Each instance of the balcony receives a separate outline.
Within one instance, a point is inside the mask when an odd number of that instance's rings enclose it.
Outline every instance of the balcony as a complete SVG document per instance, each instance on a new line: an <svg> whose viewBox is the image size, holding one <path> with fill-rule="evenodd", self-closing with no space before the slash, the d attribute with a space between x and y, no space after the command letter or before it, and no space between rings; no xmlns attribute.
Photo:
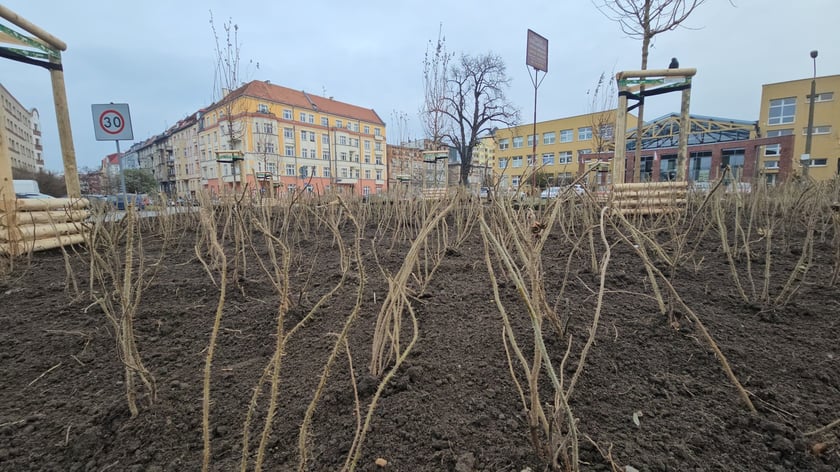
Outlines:
<svg viewBox="0 0 840 472"><path fill-rule="evenodd" d="M242 175L238 174L234 176L232 175L226 175L222 177L222 181L226 183L237 182L241 182L241 176Z"/></svg>

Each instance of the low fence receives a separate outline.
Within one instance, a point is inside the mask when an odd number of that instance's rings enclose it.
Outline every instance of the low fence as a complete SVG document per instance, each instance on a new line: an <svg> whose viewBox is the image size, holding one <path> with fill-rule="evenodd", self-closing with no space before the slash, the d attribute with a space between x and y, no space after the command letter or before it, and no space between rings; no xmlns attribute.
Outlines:
<svg viewBox="0 0 840 472"><path fill-rule="evenodd" d="M0 205L0 253L12 256L16 256L30 252L46 250L69 245L82 243L85 239L86 228L84 222L89 216L89 202L85 199L55 198L57 199L16 199L9 205Z"/></svg>
<svg viewBox="0 0 840 472"><path fill-rule="evenodd" d="M651 215L674 211L683 210L686 206L688 186L687 182L677 182L626 183L613 185L612 191L609 195L608 200L612 210L625 215Z"/></svg>

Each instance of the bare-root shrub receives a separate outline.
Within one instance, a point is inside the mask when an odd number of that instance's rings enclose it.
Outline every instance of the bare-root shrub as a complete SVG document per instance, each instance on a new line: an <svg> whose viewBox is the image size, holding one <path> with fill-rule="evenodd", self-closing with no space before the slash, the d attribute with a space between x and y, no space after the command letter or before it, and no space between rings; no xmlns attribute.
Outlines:
<svg viewBox="0 0 840 472"><path fill-rule="evenodd" d="M390 361L402 357L400 343L402 316L407 307L410 307L409 297L416 294L411 294L408 288L410 279L415 272L423 248L426 247L427 241L441 222L451 211L456 202L452 200L437 202L431 209L420 225L420 229L406 255L403 264L398 272L391 277L386 274L389 290L377 319L372 346L372 354L369 368L371 373L376 376L381 376Z"/></svg>
<svg viewBox="0 0 840 472"><path fill-rule="evenodd" d="M557 320L557 316L547 302L541 254L546 234L551 231L561 207L549 205L546 221L539 221L530 209L517 215L510 206L496 204L492 226L481 213L479 222L485 246L485 259L496 304L503 321L502 342L506 352L511 375L526 411L532 444L535 450L553 470L579 470L579 451L577 422L569 405L569 399L582 372L598 326L603 300L605 278L610 256L610 246L605 239L603 209L598 226L606 249L602 258L597 264L600 269L600 286L589 338L579 353L579 363L567 386L563 375L572 347L572 338L568 338L565 351L559 369L555 368L544 341L543 324L546 319ZM533 331L533 353L531 363L527 360L513 327L509 310L502 301L497 280L497 272L504 274L516 287ZM543 371L547 373L553 392L554 402L548 410L543 406L539 381ZM507 246L500 235L512 235ZM516 370L520 370L525 382L520 381ZM494 264L491 251L495 256L499 269Z"/></svg>
<svg viewBox="0 0 840 472"><path fill-rule="evenodd" d="M672 300L684 310L689 318L693 322L720 362L725 373L737 390L742 401L753 414L757 412L747 393L734 373L727 359L705 326L697 315L684 301L675 288L671 281L638 246L634 244L632 236L628 237L626 233L640 232L637 228L619 213L615 213L621 225L613 224L613 226L624 241L633 248L644 264L651 268L662 284L668 291Z"/></svg>
<svg viewBox="0 0 840 472"><path fill-rule="evenodd" d="M146 396L151 404L156 398L155 377L144 366L135 341L134 320L140 306L143 293L153 281L161 262L165 256L165 248L160 249L159 258L151 264L147 264L144 248L144 239L135 210L129 210L121 222L93 225L87 237L90 259L89 265L90 271L89 288L94 301L102 310L114 330L118 356L124 367L126 398L131 415L135 417L139 412L137 405L137 379L143 385Z"/></svg>

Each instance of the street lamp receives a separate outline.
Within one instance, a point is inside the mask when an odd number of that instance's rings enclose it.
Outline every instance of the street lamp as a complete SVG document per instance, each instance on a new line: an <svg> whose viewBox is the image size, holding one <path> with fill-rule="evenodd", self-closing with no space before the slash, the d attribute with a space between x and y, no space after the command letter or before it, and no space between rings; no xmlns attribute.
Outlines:
<svg viewBox="0 0 840 472"><path fill-rule="evenodd" d="M809 115L806 133L805 150L801 158L803 166L803 176L807 178L809 174L811 146L812 142L814 111L815 96L816 94L816 59L818 55L818 50L811 50L810 55L813 61L813 77L811 83L811 87L809 105Z"/></svg>

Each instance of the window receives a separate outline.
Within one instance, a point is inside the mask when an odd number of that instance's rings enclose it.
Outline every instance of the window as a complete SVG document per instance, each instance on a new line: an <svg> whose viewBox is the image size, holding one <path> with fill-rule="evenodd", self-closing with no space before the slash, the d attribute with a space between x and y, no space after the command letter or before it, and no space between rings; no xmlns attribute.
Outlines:
<svg viewBox="0 0 840 472"><path fill-rule="evenodd" d="M365 134L370 134L370 127L368 126L364 126L363 130Z"/></svg>
<svg viewBox="0 0 840 472"><path fill-rule="evenodd" d="M768 131L767 130L766 137L776 137L790 135L794 134L794 130L792 129L780 129L776 130L772 130Z"/></svg>
<svg viewBox="0 0 840 472"><path fill-rule="evenodd" d="M325 160L329 160L330 158L330 151L328 150L323 150L322 153L322 159Z"/></svg>
<svg viewBox="0 0 840 472"><path fill-rule="evenodd" d="M347 160L347 152L342 151L342 152L339 153L340 159L340 160L345 161Z"/></svg>
<svg viewBox="0 0 840 472"><path fill-rule="evenodd" d="M285 167L285 172L287 176L295 176L295 166L292 164L286 164Z"/></svg>
<svg viewBox="0 0 840 472"><path fill-rule="evenodd" d="M778 169L779 167L779 161L773 160L771 161L765 161L764 164L765 169Z"/></svg>
<svg viewBox="0 0 840 472"><path fill-rule="evenodd" d="M287 185L287 192L290 193L294 193L296 188L296 185L294 184L291 184Z"/></svg>
<svg viewBox="0 0 840 472"><path fill-rule="evenodd" d="M371 173L370 169L367 169L364 171L365 179L370 179L371 177Z"/></svg>
<svg viewBox="0 0 840 472"><path fill-rule="evenodd" d="M322 117L320 121L321 121L321 125L326 127L329 125L329 121L327 117Z"/></svg>
<svg viewBox="0 0 840 472"><path fill-rule="evenodd" d="M336 119L335 122L335 126L339 128L343 127L343 121L339 119Z"/></svg>
<svg viewBox="0 0 840 472"><path fill-rule="evenodd" d="M833 92L825 92L823 93L819 93L815 95L814 100L815 103L820 102L824 102L833 100ZM810 100L810 95L809 93L806 97L807 100Z"/></svg>
<svg viewBox="0 0 840 472"><path fill-rule="evenodd" d="M366 186L364 186L363 189L363 195L365 196L369 196L370 192L370 187Z"/></svg>
<svg viewBox="0 0 840 472"><path fill-rule="evenodd" d="M292 145L286 145L285 148L285 155L288 156L293 157L295 153L295 147Z"/></svg>
<svg viewBox="0 0 840 472"><path fill-rule="evenodd" d="M375 150L378 151L382 151L382 143L380 142L376 142L375 145Z"/></svg>
<svg viewBox="0 0 840 472"><path fill-rule="evenodd" d="M308 149L304 148L303 148L301 153L301 157L304 158L308 158L309 154Z"/></svg>
<svg viewBox="0 0 840 472"><path fill-rule="evenodd" d="M346 145L347 143L347 137L342 135L343 136L339 136L339 144L342 145Z"/></svg>
<svg viewBox="0 0 840 472"><path fill-rule="evenodd" d="M599 128L599 135L600 139L609 140L613 138L614 134L614 126L610 124L605 125L601 125Z"/></svg>
<svg viewBox="0 0 840 472"><path fill-rule="evenodd" d="M552 152L547 152L543 154L543 165L546 166L554 165L554 153Z"/></svg>
<svg viewBox="0 0 840 472"><path fill-rule="evenodd" d="M561 130L560 133L560 142L563 143L573 142L573 130L571 129L567 129L565 130Z"/></svg>
<svg viewBox="0 0 840 472"><path fill-rule="evenodd" d="M380 154L376 154L375 164L380 165L382 165L382 155Z"/></svg>
<svg viewBox="0 0 840 472"><path fill-rule="evenodd" d="M353 123L352 126L352 128L354 132L358 132L359 130L359 124L357 123Z"/></svg>
<svg viewBox="0 0 840 472"><path fill-rule="evenodd" d="M307 120L307 114L303 112L300 112L299 117L299 121L304 122L308 121Z"/></svg>
<svg viewBox="0 0 840 472"><path fill-rule="evenodd" d="M558 154L558 163L561 164L568 164L572 162L572 157L573 155L571 151L564 151L559 153Z"/></svg>
<svg viewBox="0 0 840 472"><path fill-rule="evenodd" d="M522 161L522 156L515 156L517 157L513 157L512 161L513 159L512 167L517 168L518 168L522 167L523 159Z"/></svg>
<svg viewBox="0 0 840 472"><path fill-rule="evenodd" d="M284 128L284 138L287 139L293 139L293 129L291 128Z"/></svg>
<svg viewBox="0 0 840 472"><path fill-rule="evenodd" d="M258 113L262 113L266 114L269 113L269 109L267 105L263 104L258 104L258 108L257 109Z"/></svg>
<svg viewBox="0 0 840 472"><path fill-rule="evenodd" d="M586 155L584 154L589 154L591 153L591 149L581 149L579 150L578 151L578 155L581 156Z"/></svg>
<svg viewBox="0 0 840 472"><path fill-rule="evenodd" d="M308 132L305 130L301 130L301 139L302 141L306 141L307 140Z"/></svg>
<svg viewBox="0 0 840 472"><path fill-rule="evenodd" d="M274 143L268 142L270 143L265 143L265 152L268 153L272 154L275 153L275 148Z"/></svg>
<svg viewBox="0 0 840 472"><path fill-rule="evenodd" d="M534 135L528 135L527 138L527 146L529 147L533 147L534 143Z"/></svg>
<svg viewBox="0 0 840 472"><path fill-rule="evenodd" d="M514 137L513 140L513 148L521 148L523 145L523 138L521 137Z"/></svg>
<svg viewBox="0 0 840 472"><path fill-rule="evenodd" d="M764 147L764 156L779 156L780 154L780 146L779 144L776 144L772 145L768 145Z"/></svg>
<svg viewBox="0 0 840 472"><path fill-rule="evenodd" d="M286 120L292 120L292 110L286 109L284 109L283 112L283 118Z"/></svg>
<svg viewBox="0 0 840 472"><path fill-rule="evenodd" d="M371 149L370 142L371 141L365 140L364 143L364 148L367 152L368 151Z"/></svg>
<svg viewBox="0 0 840 472"><path fill-rule="evenodd" d="M308 123L313 124L314 124L315 120L315 118L314 114L309 114L308 117Z"/></svg>
<svg viewBox="0 0 840 472"><path fill-rule="evenodd" d="M370 153L365 153L364 158L364 162L366 163L370 163L371 156Z"/></svg>
<svg viewBox="0 0 840 472"><path fill-rule="evenodd" d="M322 176L326 178L331 178L331 169L328 167L322 167Z"/></svg>
<svg viewBox="0 0 840 472"><path fill-rule="evenodd" d="M810 166L813 167L817 167L826 166L827 164L827 159L825 158L821 158L817 159L812 159L810 162Z"/></svg>
<svg viewBox="0 0 840 472"><path fill-rule="evenodd" d="M304 179L308 178L309 174L309 170L308 166L303 165L305 166L301 166L298 170L300 178Z"/></svg>
<svg viewBox="0 0 840 472"><path fill-rule="evenodd" d="M592 138L592 128L590 127L581 127L579 128L578 129L578 140L591 140Z"/></svg>
<svg viewBox="0 0 840 472"><path fill-rule="evenodd" d="M377 136L381 136L381 133L380 128L374 128L374 135Z"/></svg>
<svg viewBox="0 0 840 472"><path fill-rule="evenodd" d="M509 148L510 142L510 140L506 138L504 139L499 140L499 146L500 150L504 150Z"/></svg>
<svg viewBox="0 0 840 472"><path fill-rule="evenodd" d="M814 126L813 128L812 135L830 134L831 130L831 126L827 125L825 126ZM804 129L803 127L803 135L807 135L808 130L806 126Z"/></svg>
<svg viewBox="0 0 840 472"><path fill-rule="evenodd" d="M382 171L381 169L377 169L376 172L376 180L382 180Z"/></svg>
<svg viewBox="0 0 840 472"><path fill-rule="evenodd" d="M329 143L329 138L328 134L322 134L321 137L322 135L321 143L325 145L328 145Z"/></svg>
<svg viewBox="0 0 840 472"><path fill-rule="evenodd" d="M263 132L266 134L274 134L273 123L263 123Z"/></svg>
<svg viewBox="0 0 840 472"><path fill-rule="evenodd" d="M768 124L773 125L792 123L794 120L796 109L796 100L793 96L789 98L770 100Z"/></svg>
<svg viewBox="0 0 840 472"><path fill-rule="evenodd" d="M555 132L548 132L543 134L543 144L546 145L550 145L555 143Z"/></svg>
<svg viewBox="0 0 840 472"><path fill-rule="evenodd" d="M309 141L311 142L315 142L316 136L315 137L315 132L310 132L309 135Z"/></svg>
<svg viewBox="0 0 840 472"><path fill-rule="evenodd" d="M499 167L500 169L504 169L507 168L508 163L508 159L504 158L500 158L499 161Z"/></svg>
<svg viewBox="0 0 840 472"><path fill-rule="evenodd" d="M352 168L353 173L354 177L354 178L358 179L360 176L360 172L358 168Z"/></svg>
<svg viewBox="0 0 840 472"><path fill-rule="evenodd" d="M518 188L520 184L520 181L521 177L519 176L512 176L511 181L511 186L515 188Z"/></svg>
<svg viewBox="0 0 840 472"><path fill-rule="evenodd" d="M346 167L342 167L340 170L341 177L344 178L348 178L348 170Z"/></svg>
<svg viewBox="0 0 840 472"><path fill-rule="evenodd" d="M310 167L311 171L311 176L313 177L317 177L316 171L317 169L317 167L313 166Z"/></svg>

